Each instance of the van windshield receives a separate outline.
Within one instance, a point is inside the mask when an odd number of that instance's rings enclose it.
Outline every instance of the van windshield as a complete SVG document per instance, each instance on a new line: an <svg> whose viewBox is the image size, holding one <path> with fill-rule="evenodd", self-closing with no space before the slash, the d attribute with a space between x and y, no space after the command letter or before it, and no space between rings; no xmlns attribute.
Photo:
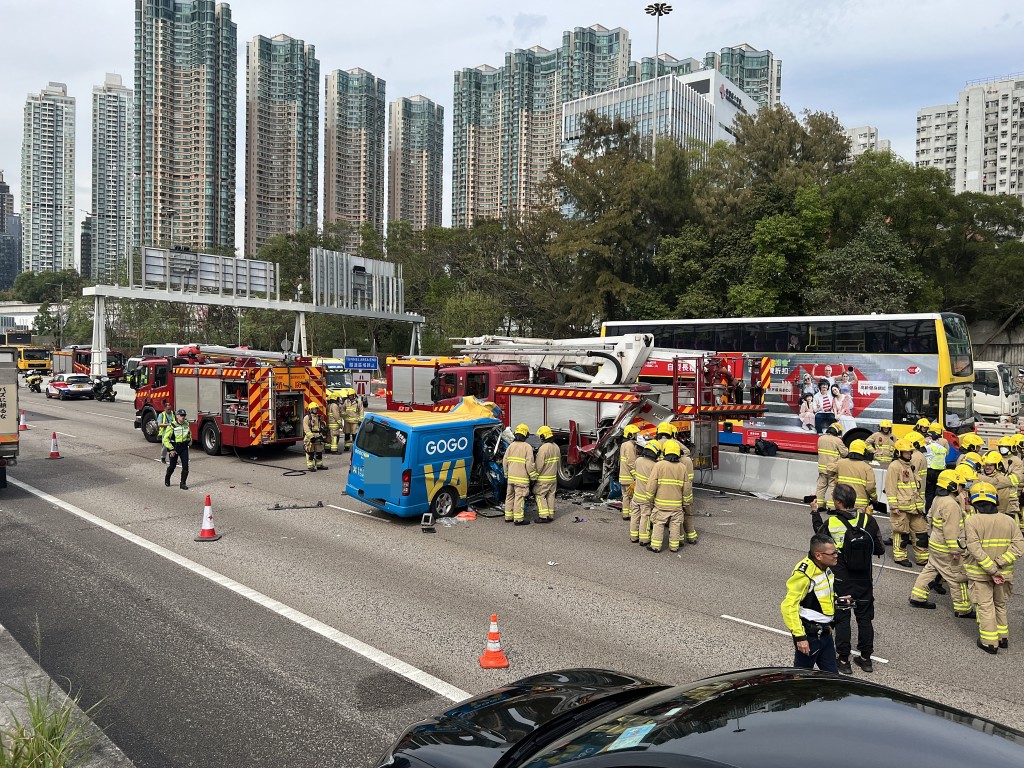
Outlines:
<svg viewBox="0 0 1024 768"><path fill-rule="evenodd" d="M384 458L399 458L404 459L408 438L408 434L385 423L372 419L365 422L359 431L356 442L356 447L374 456Z"/></svg>
<svg viewBox="0 0 1024 768"><path fill-rule="evenodd" d="M1006 365L1000 365L996 367L1002 384L1003 391L1010 395L1018 393L1018 389L1016 386L1012 375L1010 366Z"/></svg>

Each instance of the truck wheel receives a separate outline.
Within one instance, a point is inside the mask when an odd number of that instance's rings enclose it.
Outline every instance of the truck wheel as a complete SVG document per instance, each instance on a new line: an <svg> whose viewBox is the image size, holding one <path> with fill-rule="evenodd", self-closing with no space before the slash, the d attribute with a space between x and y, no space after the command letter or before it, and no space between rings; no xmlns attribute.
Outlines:
<svg viewBox="0 0 1024 768"><path fill-rule="evenodd" d="M201 438L202 444L205 451L208 455L215 456L220 455L222 443L219 431L213 422L208 422L202 427Z"/></svg>
<svg viewBox="0 0 1024 768"><path fill-rule="evenodd" d="M141 420L141 428L144 436L149 443L156 443L159 441L159 437L157 419L155 412L151 409L146 408L143 412Z"/></svg>
<svg viewBox="0 0 1024 768"><path fill-rule="evenodd" d="M557 472L557 481L558 487L568 490L574 491L579 489L583 482L584 476L584 472L574 472L572 468L567 464L566 458L566 454L562 452Z"/></svg>
<svg viewBox="0 0 1024 768"><path fill-rule="evenodd" d="M458 494L456 490L450 487L445 487L438 492L434 497L431 503L430 512L437 518L449 517L455 513L457 509L458 499Z"/></svg>

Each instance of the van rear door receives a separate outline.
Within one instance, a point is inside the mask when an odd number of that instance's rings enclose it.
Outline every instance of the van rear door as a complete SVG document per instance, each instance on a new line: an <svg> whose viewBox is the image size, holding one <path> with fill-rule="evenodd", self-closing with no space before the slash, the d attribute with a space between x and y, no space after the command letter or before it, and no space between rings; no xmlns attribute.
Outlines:
<svg viewBox="0 0 1024 768"><path fill-rule="evenodd" d="M348 485L356 490L355 496L359 498L359 489L367 499L374 499L382 503L389 501L398 505L403 498L403 469L410 435L390 423L372 417L365 420L358 433L352 456Z"/></svg>

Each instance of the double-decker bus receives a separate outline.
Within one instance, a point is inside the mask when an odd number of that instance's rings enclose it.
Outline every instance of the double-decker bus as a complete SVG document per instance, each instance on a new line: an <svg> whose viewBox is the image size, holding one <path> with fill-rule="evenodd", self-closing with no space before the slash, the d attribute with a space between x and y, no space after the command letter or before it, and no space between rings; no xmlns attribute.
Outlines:
<svg viewBox="0 0 1024 768"><path fill-rule="evenodd" d="M723 423L719 441L749 449L758 437L773 441L783 450L816 453L817 432L802 423L799 414L805 393L819 393L822 382L831 396L832 384L852 398L851 416L840 419L844 424L844 442L866 438L884 418L893 421L896 436L906 434L921 417L942 423L955 448L956 435L973 429L973 361L967 324L962 316L952 313L924 313L786 317L661 320L604 322L603 335L651 333L657 348L743 353L771 357L771 380L765 391L766 414L755 421ZM640 375L651 381L670 377L665 363L649 362Z"/></svg>

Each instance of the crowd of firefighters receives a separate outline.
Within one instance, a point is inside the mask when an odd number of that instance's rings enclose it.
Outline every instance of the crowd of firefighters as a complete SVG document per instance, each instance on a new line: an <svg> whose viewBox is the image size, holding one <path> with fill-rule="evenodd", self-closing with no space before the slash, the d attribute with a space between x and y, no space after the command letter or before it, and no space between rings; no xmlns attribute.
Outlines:
<svg viewBox="0 0 1024 768"><path fill-rule="evenodd" d="M361 399L352 388L340 389L327 392L327 415L325 420L319 402L313 401L306 406L306 412L303 421L303 440L307 470L312 472L327 469L322 458L325 452L338 454L348 450L353 443L364 415Z"/></svg>
<svg viewBox="0 0 1024 768"><path fill-rule="evenodd" d="M642 545L652 552L660 552L667 544L669 551L676 552L686 543L697 544L698 537L693 521L693 489L694 467L686 441L678 439L677 427L670 422L662 422L653 437L646 437L636 423L625 426L619 439L619 482L621 490L623 520L628 520L630 541ZM519 424L514 431L514 442L506 449L503 464L507 487L503 519L516 525L529 525L525 510L527 498L532 494L537 500L539 524L554 521L554 503L557 486L560 451L551 429L546 424L535 431L541 443L535 452L527 440L531 432L527 424Z"/></svg>
<svg viewBox="0 0 1024 768"><path fill-rule="evenodd" d="M1021 485L1019 479L1024 477L1024 433L1000 437L995 450L984 451L984 440L973 432L959 436L961 452L953 469L946 466L950 447L941 424L922 418L904 438L894 438L891 421L883 420L878 431L865 440L853 440L848 448L841 439L842 425L834 422L818 440L818 479L815 497L810 502L816 530L821 528L820 510L832 510L832 493L838 483L855 488L857 510L871 514L879 507L872 459L885 469L885 491L892 530L892 553L895 564L909 568L915 563L924 567L912 587L909 602L912 607L935 609L929 593L945 594L950 587L955 617L978 620L979 632L978 646L989 654L1008 647L1007 602L1011 594L1015 561L1024 554L1024 522L1021 518Z"/></svg>

